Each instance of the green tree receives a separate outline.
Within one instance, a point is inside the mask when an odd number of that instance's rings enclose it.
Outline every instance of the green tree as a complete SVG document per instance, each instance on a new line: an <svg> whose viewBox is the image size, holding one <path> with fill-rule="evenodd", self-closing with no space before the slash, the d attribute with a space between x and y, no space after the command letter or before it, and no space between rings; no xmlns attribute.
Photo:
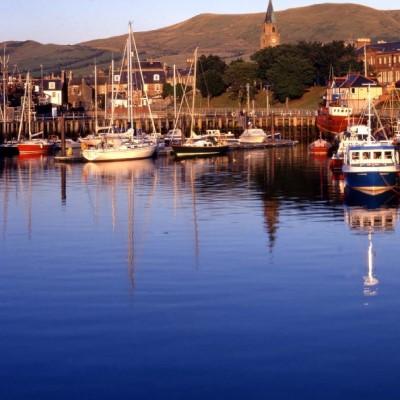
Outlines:
<svg viewBox="0 0 400 400"><path fill-rule="evenodd" d="M169 97L173 97L174 93L174 89L173 85L169 84L170 83L165 83L163 87L162 97L164 98ZM183 95L184 91L184 85L183 85L179 83L176 86L176 95L178 99L181 99ZM188 92L190 92L192 89L189 85L186 90Z"/></svg>
<svg viewBox="0 0 400 400"><path fill-rule="evenodd" d="M218 56L212 55L207 56L203 55L199 58L197 68L198 72L197 87L200 91L203 97L209 98L218 96L222 94L226 89L225 83L223 79L223 75L227 67L226 63Z"/></svg>
<svg viewBox="0 0 400 400"><path fill-rule="evenodd" d="M307 87L311 86L315 76L313 67L308 60L298 55L289 54L287 55L281 55L275 59L275 62L266 70L266 74L270 83L271 83L274 95L280 102L284 102L288 98L292 99L299 98L303 95Z"/></svg>
<svg viewBox="0 0 400 400"><path fill-rule="evenodd" d="M247 84L250 88L250 95L253 99L256 92L257 86L256 86L258 74L258 67L256 63L252 62L246 62L240 59L232 62L227 68L224 75L224 80L227 86L232 98L238 99L241 104L246 99L247 93Z"/></svg>

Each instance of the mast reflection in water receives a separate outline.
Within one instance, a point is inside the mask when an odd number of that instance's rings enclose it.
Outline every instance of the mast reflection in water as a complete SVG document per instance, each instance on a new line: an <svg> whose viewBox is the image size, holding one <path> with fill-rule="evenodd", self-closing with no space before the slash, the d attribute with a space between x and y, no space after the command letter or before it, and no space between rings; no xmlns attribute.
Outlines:
<svg viewBox="0 0 400 400"><path fill-rule="evenodd" d="M398 216L398 200L375 196L372 203L344 192L341 177L333 177L328 168L328 159L309 157L306 145L293 148L235 152L223 157L177 161L164 159L101 164L60 165L50 158L0 160L0 314L2 325L0 333L0 399L108 399L113 398L158 399L259 398L284 399L311 398L396 399L400 355L398 310L400 281L397 250L400 235L396 227ZM377 294L369 303L365 308L363 297ZM364 276L363 293L360 289L360 276Z"/></svg>
<svg viewBox="0 0 400 400"><path fill-rule="evenodd" d="M365 194L355 190L347 189L345 199L347 206L345 210L345 219L350 228L356 232L368 234L367 271L364 280L364 295L370 297L378 294L377 287L379 281L375 274L375 254L373 244L373 235L388 232L393 232L398 219L398 196L393 192L386 192L376 196Z"/></svg>

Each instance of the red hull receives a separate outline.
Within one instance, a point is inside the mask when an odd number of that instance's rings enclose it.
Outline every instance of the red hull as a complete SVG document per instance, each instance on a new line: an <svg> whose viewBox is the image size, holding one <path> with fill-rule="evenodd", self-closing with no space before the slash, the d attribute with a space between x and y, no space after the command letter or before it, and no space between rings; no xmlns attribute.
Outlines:
<svg viewBox="0 0 400 400"><path fill-rule="evenodd" d="M44 155L48 155L52 149L52 145L50 144L22 143L18 143L18 148L19 154L25 154Z"/></svg>
<svg viewBox="0 0 400 400"><path fill-rule="evenodd" d="M348 118L343 116L334 116L330 115L327 109L319 110L316 120L316 124L319 130L322 132L337 134L344 132L347 128L348 124Z"/></svg>
<svg viewBox="0 0 400 400"><path fill-rule="evenodd" d="M342 171L343 161L343 159L341 158L332 158L330 161L330 162L329 166L331 170L336 172L337 171Z"/></svg>

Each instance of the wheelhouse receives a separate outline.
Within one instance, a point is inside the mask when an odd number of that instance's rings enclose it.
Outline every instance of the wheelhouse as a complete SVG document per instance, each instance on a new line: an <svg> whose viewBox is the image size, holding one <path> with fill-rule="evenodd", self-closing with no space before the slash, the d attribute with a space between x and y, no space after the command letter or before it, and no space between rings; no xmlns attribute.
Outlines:
<svg viewBox="0 0 400 400"><path fill-rule="evenodd" d="M394 146L386 145L388 146L359 146L349 147L344 160L347 165L363 167L374 166L390 166L395 165L399 163L398 153L396 151Z"/></svg>

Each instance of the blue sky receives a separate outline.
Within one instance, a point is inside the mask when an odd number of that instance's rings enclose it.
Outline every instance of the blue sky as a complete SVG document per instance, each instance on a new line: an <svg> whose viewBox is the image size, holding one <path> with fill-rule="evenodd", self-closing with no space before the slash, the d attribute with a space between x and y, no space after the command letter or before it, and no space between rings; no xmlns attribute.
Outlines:
<svg viewBox="0 0 400 400"><path fill-rule="evenodd" d="M36 0L16 0L10 1L0 0L0 42L6 40L23 40L30 39L45 43L76 43L87 40L112 36L125 33L128 20L133 20L135 31L141 31L160 28L182 21L200 13L227 13L231 14L261 12L266 10L268 0L253 0L249 2L242 0L199 0L195 1L169 0L72 0L62 1ZM287 0L273 0L275 9L279 10L317 3L321 3L325 1ZM353 1L355 3L381 9L400 9L400 4L394 0L383 0L378 3L371 0L366 0L361 2ZM330 0L329 3L347 3L350 1Z"/></svg>

